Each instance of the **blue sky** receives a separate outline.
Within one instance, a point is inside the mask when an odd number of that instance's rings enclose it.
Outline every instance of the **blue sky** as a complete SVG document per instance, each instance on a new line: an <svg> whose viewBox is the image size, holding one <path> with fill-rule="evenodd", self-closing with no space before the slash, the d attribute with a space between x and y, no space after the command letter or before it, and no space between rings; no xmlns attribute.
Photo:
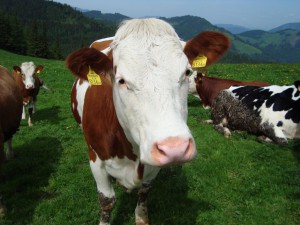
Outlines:
<svg viewBox="0 0 300 225"><path fill-rule="evenodd" d="M259 29L268 30L286 23L300 22L300 0L122 0L105 0L54 0L54 1L89 10L98 10L104 13L119 13L133 18L137 18L149 16L157 16L170 17L188 15L198 16L204 18L213 24L221 23L226 24L233 24L242 26L253 29Z"/></svg>

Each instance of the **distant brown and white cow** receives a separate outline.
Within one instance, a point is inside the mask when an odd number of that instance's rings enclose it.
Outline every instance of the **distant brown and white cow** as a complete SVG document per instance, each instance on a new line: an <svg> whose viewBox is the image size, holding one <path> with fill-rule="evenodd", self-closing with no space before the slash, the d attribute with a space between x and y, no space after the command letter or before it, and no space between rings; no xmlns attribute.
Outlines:
<svg viewBox="0 0 300 225"><path fill-rule="evenodd" d="M23 62L19 68L19 66L15 66L13 67L14 71L13 75L20 89L21 93L23 97L23 108L22 119L25 119L26 115L25 110L25 106L28 106L28 115L29 113L28 125L31 126L33 125L32 120L32 114L36 112L36 107L35 105L37 100L37 96L39 92L40 88L43 84L41 80L38 76L39 73L43 70L44 66L42 65L34 66L36 65L32 62Z"/></svg>
<svg viewBox="0 0 300 225"><path fill-rule="evenodd" d="M201 100L202 104L205 109L209 109L212 103L215 98L220 92L221 91L228 88L232 86L258 86L262 87L271 85L269 83L260 81L242 81L227 79L222 79L222 78L206 76L206 72L202 72L204 73L197 73L197 74L194 78L195 83L197 92Z"/></svg>
<svg viewBox="0 0 300 225"><path fill-rule="evenodd" d="M9 71L5 67L0 66L0 170L1 172L1 167L4 160L4 142L6 142L7 140L8 148L5 156L9 159L13 157L12 140L13 135L17 132L20 124L22 112L22 99L21 94L17 85L14 79ZM4 214L4 207L1 201L2 198L0 194L0 217Z"/></svg>
<svg viewBox="0 0 300 225"><path fill-rule="evenodd" d="M157 175L161 167L187 162L193 159L196 154L195 142L187 125L187 110L188 78L193 60L199 55L205 55L207 59L207 66L217 61L226 51L229 47L230 43L228 38L222 34L214 32L205 32L198 35L183 45L173 28L167 23L158 19L134 19L125 22L121 25L107 50L107 45L99 49L106 50L105 54L94 48L83 48L69 55L66 61L67 66L78 78L73 85L71 97L72 111L76 120L82 127L89 151L90 166L96 182L99 195L101 210L101 225L110 223L110 214L115 202L115 194L110 178L114 178L129 191L139 187L137 206L135 210L136 224L149 224L147 212L146 198L151 182ZM111 50L112 61L108 56Z"/></svg>

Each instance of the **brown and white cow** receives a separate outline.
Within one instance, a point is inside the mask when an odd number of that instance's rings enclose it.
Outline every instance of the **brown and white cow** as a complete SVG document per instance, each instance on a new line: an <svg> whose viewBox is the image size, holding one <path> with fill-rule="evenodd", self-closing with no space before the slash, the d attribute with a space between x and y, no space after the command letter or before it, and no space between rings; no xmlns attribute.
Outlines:
<svg viewBox="0 0 300 225"><path fill-rule="evenodd" d="M113 61L105 54L94 48L83 48L69 55L66 61L67 66L78 78L73 85L71 97L72 111L77 122L81 125L88 147L89 152L90 166L96 182L99 195L101 210L101 225L110 223L110 214L115 202L115 194L110 178L114 178L129 191L139 187L137 206L135 210L136 224L149 224L147 212L146 198L151 182L156 176L162 167L187 162L193 159L196 154L195 142L187 125L187 113L188 77L190 73L192 61L200 54L207 56L207 66L219 59L229 47L230 43L228 38L222 34L213 32L205 32L198 35L183 45L173 28L167 23L161 20L148 18L150 19L135 19L123 22L110 45ZM102 45L101 50L108 48Z"/></svg>
<svg viewBox="0 0 300 225"><path fill-rule="evenodd" d="M9 71L5 67L0 66L0 170L1 172L1 167L4 160L4 142L7 142L8 148L5 156L9 159L13 157L12 140L13 135L17 132L20 124L22 112L22 99L21 94L17 85L14 79ZM4 212L4 207L1 201L2 198L0 194L0 218Z"/></svg>
<svg viewBox="0 0 300 225"><path fill-rule="evenodd" d="M205 109L209 109L210 108L213 101L218 94L223 90L228 88L232 86L258 86L262 87L271 85L269 83L260 81L241 81L229 79L225 79L216 77L206 76L206 71L205 71L201 73L199 72L194 78L194 80L196 87L197 92L201 100L202 104Z"/></svg>
<svg viewBox="0 0 300 225"><path fill-rule="evenodd" d="M25 110L25 106L28 106L28 115L29 113L28 125L31 126L33 125L32 120L32 114L36 112L36 107L35 105L37 100L37 96L39 92L40 88L43 84L42 80L38 77L38 74L43 70L44 66L40 65L36 66L33 62L23 62L19 68L19 66L15 66L13 67L14 71L13 75L20 89L21 93L23 97L23 108L22 119L25 119L26 115Z"/></svg>

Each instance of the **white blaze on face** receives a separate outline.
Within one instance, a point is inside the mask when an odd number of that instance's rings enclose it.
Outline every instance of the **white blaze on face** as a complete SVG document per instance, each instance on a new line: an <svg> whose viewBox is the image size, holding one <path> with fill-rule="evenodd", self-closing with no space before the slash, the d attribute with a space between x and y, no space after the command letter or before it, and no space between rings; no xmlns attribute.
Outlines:
<svg viewBox="0 0 300 225"><path fill-rule="evenodd" d="M187 98L189 82L185 72L190 69L187 57L185 55L180 41L173 28L164 22L153 19L146 19L137 24L132 20L128 23L122 26L116 34L114 42L112 44L114 64L116 68L115 81L113 91L114 101L118 118L129 140L135 145L139 146L139 152L142 162L152 165L164 165L192 160L195 154L195 145L189 129L186 124L187 116Z"/></svg>
<svg viewBox="0 0 300 225"><path fill-rule="evenodd" d="M26 89L33 89L35 87L34 82L35 84L35 80L34 75L36 67L33 62L24 62L26 63L22 63L20 68L21 68L22 75L23 81L24 84Z"/></svg>

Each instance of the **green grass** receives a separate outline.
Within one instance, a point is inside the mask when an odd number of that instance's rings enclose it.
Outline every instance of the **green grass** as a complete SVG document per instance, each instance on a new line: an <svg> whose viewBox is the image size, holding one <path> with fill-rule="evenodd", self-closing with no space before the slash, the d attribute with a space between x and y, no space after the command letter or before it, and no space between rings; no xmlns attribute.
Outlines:
<svg viewBox="0 0 300 225"><path fill-rule="evenodd" d="M198 150L198 156L190 163L161 170L151 189L148 202L151 225L253 225L295 225L300 223L300 140L289 141L288 146L283 147L273 144L256 142L256 136L241 132L234 132L231 138L226 139L203 121L210 118L210 112L203 109L199 100L190 95L189 100L189 116L188 123L195 138ZM24 61L32 60L37 64L45 65L44 71L40 75L52 92L41 90L37 104L37 111L34 115L34 127L27 127L27 121L22 121L19 132L14 137L13 144L16 154L15 159L4 163L0 191L4 197L7 208L7 215L0 221L0 225L82 225L99 223L99 207L96 186L89 168L87 149L83 136L72 116L70 108L70 92L74 78L65 67L63 62L16 55L0 50L0 64L10 68ZM280 85L289 84L300 77L300 64L217 64L208 69L208 75L241 80L261 80ZM135 193L127 194L119 186L115 185L117 201L112 217L112 225L125 225L134 224L134 210L137 200Z"/></svg>

